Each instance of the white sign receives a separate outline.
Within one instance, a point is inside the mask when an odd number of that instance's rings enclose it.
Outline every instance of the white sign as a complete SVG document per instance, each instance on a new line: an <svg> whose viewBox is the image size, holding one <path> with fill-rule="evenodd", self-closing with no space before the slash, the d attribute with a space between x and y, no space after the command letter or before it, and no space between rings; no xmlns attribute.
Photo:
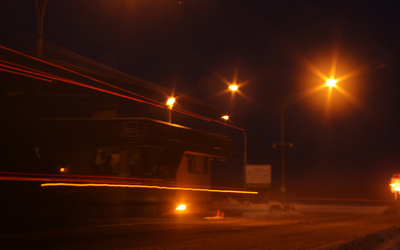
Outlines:
<svg viewBox="0 0 400 250"><path fill-rule="evenodd" d="M271 165L262 165L250 164L246 164L246 171L245 169L246 177L246 184L250 186L258 186L260 187L265 186L269 186L271 183Z"/></svg>
<svg viewBox="0 0 400 250"><path fill-rule="evenodd" d="M137 137L138 135L138 122L124 122L123 132L125 137Z"/></svg>

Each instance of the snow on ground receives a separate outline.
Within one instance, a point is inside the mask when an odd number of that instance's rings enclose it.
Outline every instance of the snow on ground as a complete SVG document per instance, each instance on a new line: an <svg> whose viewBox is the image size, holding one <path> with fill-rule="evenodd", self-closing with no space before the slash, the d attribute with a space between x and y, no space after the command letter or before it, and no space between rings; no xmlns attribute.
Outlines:
<svg viewBox="0 0 400 250"><path fill-rule="evenodd" d="M400 227L393 227L388 229L373 233L357 239L350 242L342 245L334 250L360 250L358 249L367 250L400 250Z"/></svg>
<svg viewBox="0 0 400 250"><path fill-rule="evenodd" d="M368 206L346 205L328 205L298 204L293 204L284 206L284 205L278 202L260 203L251 203L247 202L243 203L231 198L228 198L221 201L214 201L212 204L212 208L215 210L219 209L222 211L240 211L243 215L243 217L254 217L257 213L259 216L264 215L282 215L286 214L291 215L299 215L303 213L334 213L377 214L381 214L388 210L388 206Z"/></svg>
<svg viewBox="0 0 400 250"><path fill-rule="evenodd" d="M300 215L304 213L333 213L378 214L396 214L400 216L400 206L389 207L385 206L366 206L344 205L323 205L301 204L293 204L290 206L284 206L278 202L273 202L260 204L242 203L234 199L229 198L224 200L213 202L213 208L227 211L231 210L242 211L242 216L251 218L260 217L271 216ZM393 227L388 229L369 234L365 236L344 244L333 250L400 250L400 227Z"/></svg>
<svg viewBox="0 0 400 250"><path fill-rule="evenodd" d="M342 245L334 250L356 250L360 249L367 250L400 250L400 227L393 227L388 229L369 234L364 237L359 238L348 243ZM400 205L396 205L390 207L383 212L383 214L389 214L396 215L400 216Z"/></svg>
<svg viewBox="0 0 400 250"><path fill-rule="evenodd" d="M296 211L303 213L345 213L368 214L381 214L385 212L388 208L387 206L368 206L346 205L321 205L301 204L294 204Z"/></svg>

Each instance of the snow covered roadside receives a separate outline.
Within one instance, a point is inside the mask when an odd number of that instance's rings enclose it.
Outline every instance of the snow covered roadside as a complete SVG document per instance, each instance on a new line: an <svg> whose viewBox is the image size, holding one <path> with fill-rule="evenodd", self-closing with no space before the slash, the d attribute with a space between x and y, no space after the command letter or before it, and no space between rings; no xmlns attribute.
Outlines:
<svg viewBox="0 0 400 250"><path fill-rule="evenodd" d="M396 250L400 249L400 227L393 227L388 229L369 234L365 236L344 244L332 250L357 250L361 249L366 250Z"/></svg>
<svg viewBox="0 0 400 250"><path fill-rule="evenodd" d="M295 208L295 210L301 213L345 213L368 214L382 214L389 208L386 206L367 206L345 205L322 205L298 204L294 204Z"/></svg>
<svg viewBox="0 0 400 250"><path fill-rule="evenodd" d="M227 199L219 201L215 201L212 203L212 207L215 211L219 209L228 213L230 211L235 211L239 213L244 217L257 217L271 215L299 215L309 213L319 213L364 214L382 214L389 209L387 206L368 206L346 205L326 205L320 204L316 205L312 204L292 204L284 206L284 205L278 202L262 203L244 203L228 197Z"/></svg>

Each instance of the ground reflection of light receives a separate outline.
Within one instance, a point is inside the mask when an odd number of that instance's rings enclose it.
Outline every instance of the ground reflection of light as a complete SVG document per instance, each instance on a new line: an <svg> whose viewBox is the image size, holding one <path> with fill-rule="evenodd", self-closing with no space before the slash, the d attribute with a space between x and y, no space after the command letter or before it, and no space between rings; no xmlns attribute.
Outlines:
<svg viewBox="0 0 400 250"><path fill-rule="evenodd" d="M178 206L177 205L176 210L181 211L185 210L186 209L186 205L184 204L182 204Z"/></svg>
<svg viewBox="0 0 400 250"><path fill-rule="evenodd" d="M139 185L117 184L111 184L103 183L99 184L95 183L87 183L83 184L73 183L45 183L41 184L42 187L57 186L64 186L85 187L117 187L138 188L163 189L166 190L174 190L195 191L211 192L226 193L231 193L252 194L258 194L258 192L249 191L231 190L205 189L207 188L196 188L174 187L161 186L143 185Z"/></svg>

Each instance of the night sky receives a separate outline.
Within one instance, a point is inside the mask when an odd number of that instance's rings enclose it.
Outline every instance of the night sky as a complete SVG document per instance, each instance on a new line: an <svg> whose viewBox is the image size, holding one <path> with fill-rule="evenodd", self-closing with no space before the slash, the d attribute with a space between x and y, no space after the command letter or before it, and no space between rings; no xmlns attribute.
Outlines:
<svg viewBox="0 0 400 250"><path fill-rule="evenodd" d="M55 46L86 57L140 78L214 105L237 121L235 125L243 124L247 132L249 147L249 163L259 163L258 134L262 130L262 163L272 164L273 183L280 184L280 150L271 148L273 143L280 142L279 107L272 95L251 85L259 85L269 89L282 101L296 86L303 85L289 97L285 112L285 141L294 143L294 147L286 150L286 172L288 185L299 185L313 181L342 185L388 187L392 173L400 172L400 85L400 7L397 1L304 1L282 0L277 1L243 0L89 0L48 0L44 21L44 34L45 46ZM0 13L1 44L31 53L36 53L37 13L34 0L1 0ZM337 89L322 88L317 91L311 90L325 83L324 76L330 79L333 69L335 78L340 79ZM240 92L233 95L226 90L228 82L235 81L241 85ZM233 143L242 144L241 132L228 130L226 135L233 136Z"/></svg>

